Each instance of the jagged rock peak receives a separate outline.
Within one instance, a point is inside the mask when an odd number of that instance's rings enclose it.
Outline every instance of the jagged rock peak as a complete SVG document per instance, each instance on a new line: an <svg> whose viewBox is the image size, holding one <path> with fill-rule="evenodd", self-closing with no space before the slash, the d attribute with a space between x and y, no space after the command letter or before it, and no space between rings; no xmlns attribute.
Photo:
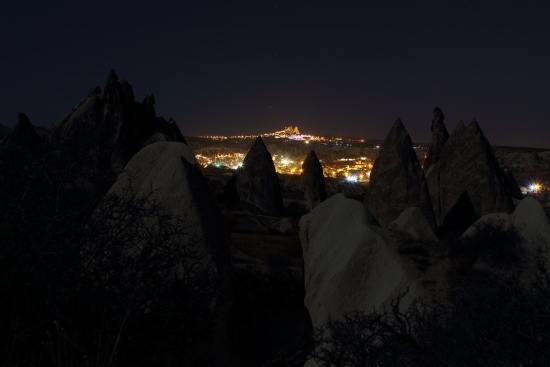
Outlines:
<svg viewBox="0 0 550 367"><path fill-rule="evenodd" d="M273 215L281 215L284 209L280 184L271 155L267 149L261 137L258 136L246 156L238 172L238 176L236 186L241 201L246 205L250 205L252 209L258 209L262 212Z"/></svg>
<svg viewBox="0 0 550 367"><path fill-rule="evenodd" d="M460 212L475 212L475 220L483 215L496 212L510 213L513 208L510 196L515 190L512 183L507 179L497 160L490 144L484 135L477 121L474 119L466 128L461 120L443 148L440 160L427 173L426 177L428 184L434 211L438 227L445 227L450 231L462 229L453 227L447 217L453 216L457 218L463 216ZM467 226L472 223L462 223ZM469 200L460 200L467 197Z"/></svg>
<svg viewBox="0 0 550 367"><path fill-rule="evenodd" d="M444 119L444 115L442 111L439 107L435 107L433 111L433 118L431 126L432 138L430 148L428 152L427 156L424 162L424 169L426 173L430 168L432 166L439 161L443 147L449 138L449 134L445 126Z"/></svg>
<svg viewBox="0 0 550 367"><path fill-rule="evenodd" d="M434 118L432 122L432 127L434 124L443 123L444 118L444 114L440 107L435 107L433 111L433 114Z"/></svg>
<svg viewBox="0 0 550 367"><path fill-rule="evenodd" d="M323 169L319 160L314 150L311 150L302 165L302 173L300 179L300 183L305 196L306 204L306 208L308 212L310 211L327 198Z"/></svg>
<svg viewBox="0 0 550 367"><path fill-rule="evenodd" d="M400 215L404 209L415 206L419 207L432 226L435 226L432 209L422 168L415 153L412 141L401 120L397 119L384 141L383 145L371 171L370 182L364 203L378 221L382 227L386 227Z"/></svg>
<svg viewBox="0 0 550 367"><path fill-rule="evenodd" d="M18 113L18 121L11 130L6 135L0 142L1 147L15 146L22 147L30 146L41 143L42 140L30 122L27 116L23 113Z"/></svg>
<svg viewBox="0 0 550 367"><path fill-rule="evenodd" d="M114 69L112 69L107 78L105 87L104 88L104 97L106 98L106 102L114 106L126 105L134 103L135 99L132 86L125 80L119 80L118 76L115 73Z"/></svg>

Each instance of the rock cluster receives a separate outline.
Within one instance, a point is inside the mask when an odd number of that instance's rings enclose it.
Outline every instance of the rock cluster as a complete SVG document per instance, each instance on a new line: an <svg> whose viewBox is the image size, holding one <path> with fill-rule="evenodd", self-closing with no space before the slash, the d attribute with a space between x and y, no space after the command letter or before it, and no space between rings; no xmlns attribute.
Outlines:
<svg viewBox="0 0 550 367"><path fill-rule="evenodd" d="M267 149L261 137L258 136L243 161L242 165L238 171L238 176L236 182L237 191L241 202L263 213L277 216L283 214L284 209L280 184L271 155Z"/></svg>
<svg viewBox="0 0 550 367"><path fill-rule="evenodd" d="M98 87L92 88L85 99L79 102L68 115L55 125L55 129L63 142L80 147L85 155L97 157L96 164L99 169L109 169L116 173L120 173L131 157L147 144L159 141L174 141L185 142L177 125L173 120L167 121L161 117L156 117L154 105L155 100L153 95L146 97L143 102L136 102L132 87L126 80L119 80L113 69L109 74L103 91Z"/></svg>
<svg viewBox="0 0 550 367"><path fill-rule="evenodd" d="M417 157L411 140L400 119L397 119L384 141L378 157L374 163L371 173L369 186L364 201L366 206L379 222L381 226L386 227L393 221L406 209L410 207L419 207L430 224L435 225L432 209L423 171Z"/></svg>
<svg viewBox="0 0 550 367"><path fill-rule="evenodd" d="M371 215L360 202L347 198L342 194L338 194L320 204L310 213L302 217L300 223L300 239L302 246L304 261L304 281L306 294L304 302L310 314L313 327L321 327L329 318L335 319L345 312L377 309L408 286L409 292L402 305L406 308L406 302L425 294L417 270L398 254L398 244L391 232L378 226L369 224L372 220Z"/></svg>
<svg viewBox="0 0 550 367"><path fill-rule="evenodd" d="M478 218L486 214L496 212L510 213L513 209L512 201L508 193L510 192L509 183L495 156L491 146L481 130L475 118L467 127L461 121L457 126L443 148L440 159L436 164L432 166L426 176L436 221L438 228L464 230ZM462 229L453 224L457 219L469 217L467 221L461 224Z"/></svg>
<svg viewBox="0 0 550 367"><path fill-rule="evenodd" d="M300 179L300 183L305 196L306 204L306 210L309 212L316 206L327 198L324 175L323 174L323 169L314 150L311 150L302 165L302 173Z"/></svg>

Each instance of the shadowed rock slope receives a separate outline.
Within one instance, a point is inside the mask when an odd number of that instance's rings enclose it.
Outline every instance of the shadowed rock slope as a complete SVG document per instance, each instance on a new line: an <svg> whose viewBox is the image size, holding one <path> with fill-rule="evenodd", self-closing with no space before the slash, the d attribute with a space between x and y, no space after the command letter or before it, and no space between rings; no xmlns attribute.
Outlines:
<svg viewBox="0 0 550 367"><path fill-rule="evenodd" d="M236 183L237 191L241 201L262 212L273 215L279 215L283 214L284 209L280 184L271 155L267 149L262 139L259 135L243 160L243 164L238 171L238 175Z"/></svg>
<svg viewBox="0 0 550 367"><path fill-rule="evenodd" d="M386 227L393 221L406 209L410 207L419 207L430 224L435 226L433 215L423 171L417 157L411 140L400 119L397 119L387 136L371 171L370 182L365 198L364 203L378 221L382 227Z"/></svg>
<svg viewBox="0 0 550 367"><path fill-rule="evenodd" d="M305 196L306 206L306 210L309 212L316 206L327 198L325 183L322 166L321 165L314 150L311 150L302 165L302 173L300 179L300 183Z"/></svg>
<svg viewBox="0 0 550 367"><path fill-rule="evenodd" d="M426 176L436 221L439 228L450 230L464 230L477 219L483 215L495 212L510 213L513 209L513 205L507 189L507 179L496 158L492 148L475 119L466 127L461 120L441 152L441 159L429 171ZM464 223L458 228L452 223L456 218L470 217L469 223Z"/></svg>
<svg viewBox="0 0 550 367"><path fill-rule="evenodd" d="M67 144L78 145L85 155L95 157L95 164L100 170L110 169L115 173L120 173L129 160L145 145L159 141L174 141L185 142L181 133L174 120L167 121L161 117L157 117L154 106L155 100L153 95L147 96L142 103L135 101L132 87L126 80L119 80L113 69L109 74L103 91L98 87L92 88L86 97L73 107L72 111L54 126L61 140Z"/></svg>

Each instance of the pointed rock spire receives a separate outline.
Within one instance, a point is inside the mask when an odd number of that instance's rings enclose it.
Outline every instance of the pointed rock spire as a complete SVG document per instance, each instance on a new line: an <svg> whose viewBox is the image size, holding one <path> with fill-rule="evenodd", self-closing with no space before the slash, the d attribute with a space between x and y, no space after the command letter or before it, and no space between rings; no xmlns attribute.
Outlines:
<svg viewBox="0 0 550 367"><path fill-rule="evenodd" d="M507 179L496 158L492 148L475 119L466 128L461 120L443 148L440 159L429 171L426 176L437 225L441 227L444 223L447 230L452 230L452 225L447 218L453 210L453 217L458 216L455 206L464 201L463 198L467 196L475 213L476 219L483 215L495 212L502 212L509 213L514 209L507 188Z"/></svg>
<svg viewBox="0 0 550 367"><path fill-rule="evenodd" d="M314 150L311 150L302 165L302 173L300 179L300 183L305 196L306 204L306 208L309 213L312 209L327 198L323 169Z"/></svg>
<svg viewBox="0 0 550 367"><path fill-rule="evenodd" d="M42 140L34 128L31 124L27 116L23 113L19 113L18 117L18 121L12 129L5 136L0 142L0 147L4 147L15 146L22 148L33 146L42 142Z"/></svg>
<svg viewBox="0 0 550 367"><path fill-rule="evenodd" d="M400 119L397 119L384 141L383 145L371 171L369 186L364 201L366 206L379 222L382 227L386 227L393 221L406 209L410 207L419 207L431 226L435 226L431 204L422 168L417 157L410 137Z"/></svg>
<svg viewBox="0 0 550 367"><path fill-rule="evenodd" d="M236 186L241 201L248 204L262 212L273 215L282 215L284 209L280 184L271 155L267 149L261 137L259 135L243 161L243 165L239 168Z"/></svg>
<svg viewBox="0 0 550 367"><path fill-rule="evenodd" d="M432 135L431 145L424 163L424 171L427 172L431 166L439 161L443 147L449 138L449 134L445 126L444 119L444 115L442 111L439 107L435 107L433 111L434 118L433 118L431 127Z"/></svg>
<svg viewBox="0 0 550 367"><path fill-rule="evenodd" d="M174 141L186 142L176 124L156 116L155 107L155 98L153 94L146 97L141 103L135 101L132 87L127 81L119 79L113 69L108 75L103 93L99 87L92 88L85 99L79 102L65 118L56 124L55 129L62 141L77 147L82 150L83 156L96 157L94 165L96 170L104 172L111 171L115 174L120 173L133 155L146 145L160 141Z"/></svg>

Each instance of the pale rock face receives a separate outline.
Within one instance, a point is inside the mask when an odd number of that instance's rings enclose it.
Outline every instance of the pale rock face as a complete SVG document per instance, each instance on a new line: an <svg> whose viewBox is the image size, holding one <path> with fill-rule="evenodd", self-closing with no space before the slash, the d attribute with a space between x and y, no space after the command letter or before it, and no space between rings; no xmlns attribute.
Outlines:
<svg viewBox="0 0 550 367"><path fill-rule="evenodd" d="M369 224L373 218L361 203L352 199L348 199L341 193L321 203L310 213L302 217L300 224L300 238L302 245L304 260L304 269L306 296L304 302L309 312L314 328L323 325L329 318L337 318L343 313L355 310L371 311L373 307L377 309L404 290L408 285L409 291L403 302L403 307L407 307L410 301L422 294L422 287L419 283L417 271L398 255L397 244L390 231Z"/></svg>
<svg viewBox="0 0 550 367"><path fill-rule="evenodd" d="M225 327L231 302L232 287L230 279L229 250L229 233L224 223L223 217L215 198L210 191L204 178L195 163L195 157L187 145L179 142L157 142L142 149L132 158L109 191L123 196L130 189L138 195L147 195L151 194L150 199L159 203L168 211L182 219L186 232L180 240L189 242L197 254L201 256L201 264L220 277L225 296L216 301L214 308L221 317L217 337L223 340L226 332Z"/></svg>
<svg viewBox="0 0 550 367"><path fill-rule="evenodd" d="M243 165L239 168L236 183L237 190L240 200L263 213L274 215L282 215L284 210L282 195L280 184L271 155L267 149L262 139L258 136L243 161Z"/></svg>
<svg viewBox="0 0 550 367"><path fill-rule="evenodd" d="M440 160L430 168L426 176L436 221L438 228L453 226L446 220L450 213L455 217L459 217L462 211L468 212L472 211L475 215L472 221L466 224L465 230L477 218L490 213L501 212L510 213L513 209L513 204L507 189L507 180L503 171L497 161L491 146L483 134L477 122L474 119L468 127L460 122L443 148Z"/></svg>
<svg viewBox="0 0 550 367"><path fill-rule="evenodd" d="M421 241L436 241L438 240L429 223L420 209L416 207L412 207L404 210L397 219L390 223L388 229L393 232L400 235L409 237L414 240Z"/></svg>
<svg viewBox="0 0 550 367"><path fill-rule="evenodd" d="M322 166L321 165L314 150L312 150L305 159L302 166L302 173L300 179L300 183L305 196L306 206L306 210L309 212L316 206L327 198L325 183Z"/></svg>
<svg viewBox="0 0 550 367"><path fill-rule="evenodd" d="M463 237L467 236L471 237L475 235L478 227L485 223L492 223L503 229L515 228L525 240L525 245L532 250L544 250L550 248L550 222L541 204L535 198L526 198L520 201L513 213L509 215L505 213L494 213L483 216L464 232Z"/></svg>
<svg viewBox="0 0 550 367"><path fill-rule="evenodd" d="M365 205L376 218L382 227L386 227L393 221L406 209L410 207L419 207L430 224L435 228L432 206L422 168L418 160L411 140L400 119L398 119L388 134L371 171L369 186L364 201Z"/></svg>

